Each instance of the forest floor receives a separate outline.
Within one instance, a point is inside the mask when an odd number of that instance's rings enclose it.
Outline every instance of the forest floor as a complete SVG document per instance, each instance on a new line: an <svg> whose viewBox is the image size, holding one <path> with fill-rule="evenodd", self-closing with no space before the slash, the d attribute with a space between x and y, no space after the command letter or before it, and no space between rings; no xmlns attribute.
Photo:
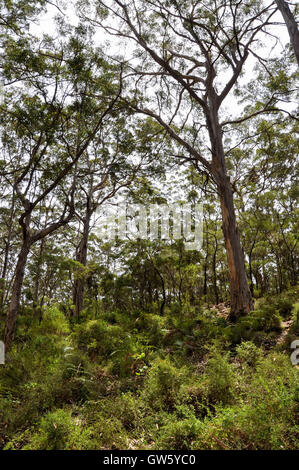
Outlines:
<svg viewBox="0 0 299 470"><path fill-rule="evenodd" d="M234 324L228 322L229 305L225 303L211 306L174 305L166 308L163 317L155 311L140 312L108 311L95 315L93 308L86 308L79 323L67 318L58 304L45 308L42 321L32 321L32 309L28 306L19 318L17 335L12 351L7 354L5 366L0 367L0 446L4 449L212 449L297 449L299 442L299 370L290 360L290 343L299 337L299 316L298 292L294 289L281 295L257 300L254 311Z"/></svg>

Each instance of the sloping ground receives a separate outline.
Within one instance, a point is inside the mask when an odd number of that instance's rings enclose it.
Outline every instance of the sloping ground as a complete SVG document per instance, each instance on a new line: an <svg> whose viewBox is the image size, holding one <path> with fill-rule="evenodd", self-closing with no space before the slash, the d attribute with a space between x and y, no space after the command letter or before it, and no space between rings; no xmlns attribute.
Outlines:
<svg viewBox="0 0 299 470"><path fill-rule="evenodd" d="M230 303L228 302L223 302L212 306L212 310L216 310L218 312L216 313L217 317L220 317L227 318L229 314L230 310Z"/></svg>
<svg viewBox="0 0 299 470"><path fill-rule="evenodd" d="M282 331L277 340L277 345L282 344L285 340L293 323L293 321L294 320L290 319L286 321L282 321L281 325L282 329Z"/></svg>

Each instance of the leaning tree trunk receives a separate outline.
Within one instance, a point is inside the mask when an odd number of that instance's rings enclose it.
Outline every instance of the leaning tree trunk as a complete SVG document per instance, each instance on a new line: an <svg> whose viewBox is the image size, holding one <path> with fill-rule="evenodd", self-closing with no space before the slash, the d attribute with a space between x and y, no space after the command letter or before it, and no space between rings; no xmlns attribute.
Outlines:
<svg viewBox="0 0 299 470"><path fill-rule="evenodd" d="M22 247L19 254L15 272L14 280L12 288L11 299L6 321L4 339L6 350L10 349L14 336L16 325L17 318L21 295L24 276L25 268L27 260L31 245L29 235L23 239Z"/></svg>
<svg viewBox="0 0 299 470"><path fill-rule="evenodd" d="M276 0L276 3L282 15L288 30L290 38L291 43L293 47L298 64L299 66L299 32L296 20L289 7L286 1L282 0Z"/></svg>

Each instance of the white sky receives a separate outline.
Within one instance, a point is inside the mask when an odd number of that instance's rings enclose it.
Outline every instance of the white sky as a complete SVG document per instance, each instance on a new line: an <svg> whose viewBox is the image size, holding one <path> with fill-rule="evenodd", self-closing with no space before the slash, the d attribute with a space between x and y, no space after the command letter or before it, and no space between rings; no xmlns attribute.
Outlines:
<svg viewBox="0 0 299 470"><path fill-rule="evenodd" d="M57 35L54 19L56 15L60 14L57 8L49 4L47 13L41 16L38 24L32 24L31 31L35 35L40 36L44 33L53 36ZM271 26L271 33L275 35L279 38L279 42L276 46L276 53L280 54L287 43L289 43L289 37L288 32L281 15L278 11L272 18L273 21L282 24L275 26ZM134 48L134 45L131 47L126 44L123 38L119 39L110 35L108 38L111 43L111 48L109 51L104 47L105 53L112 56L116 53L120 53L126 55L131 54ZM73 25L78 24L78 16L76 15L75 2L68 2L63 9L61 2L57 0L58 5L65 14L65 18ZM256 60L251 54L246 61L245 73L238 81L239 85L241 86L249 82L254 76L253 70ZM235 114L240 114L240 110L235 97L230 93L223 106L223 110L236 110ZM97 47L103 45L107 42L107 34L100 28L98 28L95 37ZM266 40L263 48L257 51L261 56L267 58L271 51L274 41ZM290 110L290 105L286 104L284 108Z"/></svg>

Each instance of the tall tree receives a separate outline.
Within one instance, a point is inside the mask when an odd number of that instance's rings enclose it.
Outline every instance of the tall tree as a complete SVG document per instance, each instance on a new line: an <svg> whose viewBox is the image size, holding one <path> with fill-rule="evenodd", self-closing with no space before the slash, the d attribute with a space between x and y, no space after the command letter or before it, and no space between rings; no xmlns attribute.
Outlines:
<svg viewBox="0 0 299 470"><path fill-rule="evenodd" d="M239 79L249 55L253 50L254 45L260 33L271 24L271 18L275 11L273 5L265 7L262 2L210 1L195 2L188 0L162 2L157 0L147 1L127 1L115 0L108 3L101 1L102 10L98 9L101 19L89 21L102 26L104 17L110 12L114 22L109 18L103 26L107 32L130 40L137 44L140 61L129 63L130 70L129 79L136 76L134 100L127 96L127 104L137 112L150 116L157 120L180 147L180 154L188 152L190 161L201 171L207 172L214 183L219 198L222 212L222 226L226 248L230 281L231 315L232 320L248 313L253 305L244 264L244 257L237 224L233 198L232 186L227 172L226 155L223 138L224 126L231 122L222 123L223 105ZM208 137L211 144L206 152L204 143ZM153 91L147 95L143 92L150 87ZM137 100L143 94L143 103ZM267 109L271 108L271 103L267 103Z"/></svg>
<svg viewBox="0 0 299 470"><path fill-rule="evenodd" d="M13 50L10 55L11 67L6 73L12 77L23 67L26 71L28 89L17 88L10 92L11 100L7 100L3 106L6 114L2 119L3 133L3 151L6 161L1 177L10 184L18 199L19 207L19 222L22 234L22 239L14 276L10 303L6 321L4 340L7 348L11 346L14 335L27 259L32 245L41 240L68 223L74 215L75 207L74 194L77 182L78 161L82 157L97 134L103 122L112 110L119 96L121 79L116 81L115 72L100 58L94 56L93 69L87 73L84 67L85 58L81 39L86 33L79 27L59 51L51 40L47 39L45 48L36 50L33 46L28 56L23 49L23 55L15 55ZM51 195L55 195L56 209L52 212L53 216L46 226L42 226L42 221L35 221L34 214L42 204L47 205Z"/></svg>

